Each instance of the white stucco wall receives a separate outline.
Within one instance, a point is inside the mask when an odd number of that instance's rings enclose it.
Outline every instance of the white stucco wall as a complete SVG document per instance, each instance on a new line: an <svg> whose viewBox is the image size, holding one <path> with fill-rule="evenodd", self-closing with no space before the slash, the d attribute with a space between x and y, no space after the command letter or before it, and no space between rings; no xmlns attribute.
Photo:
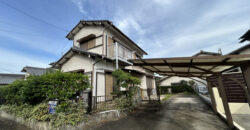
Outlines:
<svg viewBox="0 0 250 130"><path fill-rule="evenodd" d="M103 73L97 73L97 96L105 96L105 74ZM95 92L94 95L95 97Z"/></svg>
<svg viewBox="0 0 250 130"><path fill-rule="evenodd" d="M193 78L197 80L198 80L198 81L196 81L192 79L183 77L173 76L164 80L160 83L160 86L171 86L171 83L177 83L181 81L182 80L188 81L192 80L199 86L204 86L205 88L205 85L201 83L199 83L202 82L206 84L206 81L203 80L199 78ZM197 82L199 81L200 81L201 82Z"/></svg>
<svg viewBox="0 0 250 130"><path fill-rule="evenodd" d="M246 103L229 103L229 107L230 107L231 114L250 114L250 108L248 104ZM217 110L223 113L225 113L224 110L224 109L221 97L219 95L218 89L215 87L213 87L214 96L215 96Z"/></svg>
<svg viewBox="0 0 250 130"><path fill-rule="evenodd" d="M143 89L147 89L146 79L146 75L142 75L140 78L141 82L141 84L140 88Z"/></svg>
<svg viewBox="0 0 250 130"><path fill-rule="evenodd" d="M79 47L80 47L80 46L79 42L76 41L91 34L93 34L97 36L102 35L102 33L103 27L97 26L86 26L84 27L77 33L75 35L73 39L74 39L73 41L73 45ZM101 43L98 43L102 40L98 40L102 38L99 38L96 40L98 45L99 44Z"/></svg>
<svg viewBox="0 0 250 130"><path fill-rule="evenodd" d="M98 46L98 47L87 50L89 52L97 53L101 55L102 54L102 50L103 46Z"/></svg>
<svg viewBox="0 0 250 130"><path fill-rule="evenodd" d="M79 42L76 41L91 34L93 34L97 36L97 37L103 34L103 27L97 26L88 26L84 27L74 36L73 45L77 47L81 47L80 46ZM104 53L103 52L103 46L99 46L99 47L88 50L88 51L100 54ZM96 41L95 45L98 46L96 45L101 45L102 43L102 37L97 38L95 39Z"/></svg>
<svg viewBox="0 0 250 130"><path fill-rule="evenodd" d="M88 56L77 54L76 54L70 58L67 62L62 65L61 69L63 72L67 72L80 69L84 69L85 73L86 72L92 71L92 65L94 61L94 60L88 57Z"/></svg>
<svg viewBox="0 0 250 130"><path fill-rule="evenodd" d="M113 71L117 68L115 68L115 63L113 63L106 61L102 60L104 61L99 62L95 65L97 70L106 70Z"/></svg>
<svg viewBox="0 0 250 130"><path fill-rule="evenodd" d="M182 80L188 81L192 79L186 78L175 76L173 76L164 80L160 83L160 86L171 86L171 83L177 83L181 81Z"/></svg>
<svg viewBox="0 0 250 130"><path fill-rule="evenodd" d="M96 82L97 84L97 96L104 96L105 94L105 77L104 73L107 69L109 71L115 71L115 63L112 63L104 60L99 62L95 65L94 77L93 81L93 96L95 96L95 92ZM94 60L85 55L75 54L75 55L71 57L68 61L63 64L61 68L63 72L75 71L73 70L84 69L85 71L86 72L91 72L94 61ZM144 74L143 74L138 78L142 81L141 82L140 88L145 89L147 89L146 79L146 75ZM155 89L155 80L153 80L153 86ZM97 82L96 80L96 76L98 76L97 78ZM99 73L103 73L104 74L101 74ZM90 76L89 78L91 78Z"/></svg>

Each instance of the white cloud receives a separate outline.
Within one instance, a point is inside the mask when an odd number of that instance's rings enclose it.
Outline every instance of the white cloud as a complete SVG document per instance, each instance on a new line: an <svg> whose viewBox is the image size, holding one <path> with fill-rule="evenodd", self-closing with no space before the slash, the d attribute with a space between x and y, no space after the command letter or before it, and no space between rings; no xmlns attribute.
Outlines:
<svg viewBox="0 0 250 130"><path fill-rule="evenodd" d="M27 65L29 66L44 67L48 67L48 63L50 63L46 61L42 61L41 59L24 55L20 53L15 52L3 49L4 48L0 48L0 53L1 57L0 62L0 72L3 73L20 73L21 69L25 66Z"/></svg>
<svg viewBox="0 0 250 130"><path fill-rule="evenodd" d="M130 16L125 16L125 17L123 16L122 18L118 18L114 19L115 22L118 28L120 29L125 33L129 35L130 34L132 30L136 33L140 34L138 35L142 35L146 32L145 31L136 20L134 17Z"/></svg>
<svg viewBox="0 0 250 130"><path fill-rule="evenodd" d="M177 47L183 46L183 44L194 44L198 43L199 44L205 42L203 41L209 42L210 39L214 39L222 37L228 34L230 34L236 32L240 30L245 30L243 29L248 28L248 24L246 22L245 24L241 24L234 26L230 27L226 26L222 27L218 27L202 31L196 33L192 33L187 35L181 36L176 38L173 42Z"/></svg>
<svg viewBox="0 0 250 130"><path fill-rule="evenodd" d="M202 49L204 49L207 51L212 51L217 52L218 48L222 48L223 54L230 52L240 46L242 46L238 44L238 39L246 30L250 28L249 22L250 18L247 12L249 12L250 8L242 2L217 2L212 6L204 10L206 11L201 11L202 9L198 7L190 12L192 13L196 11L203 12L196 16L189 14L190 11L186 10L186 15L182 16L187 18L182 22L177 20L171 21L167 21L167 17L172 17L168 15L162 19L166 19L166 25L173 24L174 26L170 32L166 30L162 32L158 32L154 34L149 38L145 36L145 46L146 44L149 52L149 57L160 57L183 56L190 56ZM160 30L165 26L159 25L154 25ZM157 21L158 17L153 17L151 18ZM179 21L182 26L178 26ZM188 22L191 20L193 22Z"/></svg>
<svg viewBox="0 0 250 130"><path fill-rule="evenodd" d="M82 14L86 14L86 12L84 8L84 4L85 0L71 0L77 7Z"/></svg>
<svg viewBox="0 0 250 130"><path fill-rule="evenodd" d="M173 1L171 0L152 0L153 2L162 6L170 5Z"/></svg>

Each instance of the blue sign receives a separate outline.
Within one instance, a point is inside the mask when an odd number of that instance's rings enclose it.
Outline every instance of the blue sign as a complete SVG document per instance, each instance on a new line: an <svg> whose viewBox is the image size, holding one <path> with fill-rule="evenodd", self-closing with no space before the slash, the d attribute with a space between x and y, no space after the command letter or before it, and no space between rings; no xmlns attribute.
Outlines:
<svg viewBox="0 0 250 130"><path fill-rule="evenodd" d="M55 112L55 108L57 105L57 101L49 101L49 112L50 114L54 114Z"/></svg>

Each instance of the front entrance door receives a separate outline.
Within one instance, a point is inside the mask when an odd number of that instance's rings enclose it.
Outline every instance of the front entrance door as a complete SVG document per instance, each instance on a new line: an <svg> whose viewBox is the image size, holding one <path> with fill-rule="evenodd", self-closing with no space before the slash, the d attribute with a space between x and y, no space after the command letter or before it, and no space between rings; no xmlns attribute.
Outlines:
<svg viewBox="0 0 250 130"><path fill-rule="evenodd" d="M112 100L112 95L111 94L113 91L113 75L112 77L111 73L106 73L105 76L105 93L107 100Z"/></svg>

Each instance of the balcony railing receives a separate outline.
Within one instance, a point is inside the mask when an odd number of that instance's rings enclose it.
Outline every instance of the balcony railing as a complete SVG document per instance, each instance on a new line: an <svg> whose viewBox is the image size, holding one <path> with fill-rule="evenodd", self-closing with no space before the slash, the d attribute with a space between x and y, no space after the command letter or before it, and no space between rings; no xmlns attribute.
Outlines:
<svg viewBox="0 0 250 130"><path fill-rule="evenodd" d="M118 43L117 44L117 50L118 52L116 53L116 43L112 44L107 46L107 57L113 59L117 58L116 57L116 54L117 54L119 59L123 59L127 60L128 59L132 59L132 51L131 51L125 47Z"/></svg>

